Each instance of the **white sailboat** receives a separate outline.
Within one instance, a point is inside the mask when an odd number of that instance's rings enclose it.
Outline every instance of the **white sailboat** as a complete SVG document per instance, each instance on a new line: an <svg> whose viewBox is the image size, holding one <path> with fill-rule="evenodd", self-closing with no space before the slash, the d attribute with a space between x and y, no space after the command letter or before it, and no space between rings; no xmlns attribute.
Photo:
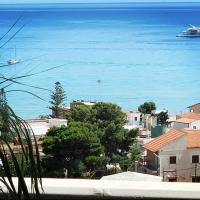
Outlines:
<svg viewBox="0 0 200 200"><path fill-rule="evenodd" d="M15 57L8 60L7 63L10 65L18 64L20 61L21 60L17 59L16 54L16 46L15 49Z"/></svg>

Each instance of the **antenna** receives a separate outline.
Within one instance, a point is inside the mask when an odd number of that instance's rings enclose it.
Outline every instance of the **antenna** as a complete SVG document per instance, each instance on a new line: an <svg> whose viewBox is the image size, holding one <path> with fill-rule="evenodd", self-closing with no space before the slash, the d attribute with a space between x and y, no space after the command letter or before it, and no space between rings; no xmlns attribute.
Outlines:
<svg viewBox="0 0 200 200"><path fill-rule="evenodd" d="M192 27L192 28L196 28L194 25L190 24L188 25Z"/></svg>

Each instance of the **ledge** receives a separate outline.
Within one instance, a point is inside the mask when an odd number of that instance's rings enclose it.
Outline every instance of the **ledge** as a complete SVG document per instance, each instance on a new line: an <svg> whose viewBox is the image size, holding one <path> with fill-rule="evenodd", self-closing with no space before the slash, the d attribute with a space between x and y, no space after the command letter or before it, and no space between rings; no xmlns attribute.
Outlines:
<svg viewBox="0 0 200 200"><path fill-rule="evenodd" d="M43 178L43 185L44 191L43 195L45 199L92 199L162 199L200 199L200 183L185 183L155 182L145 182L123 181L99 180L75 179L59 179ZM28 177L26 181L30 190L30 180ZM15 185L17 182L17 178L14 178ZM5 192L5 187L3 187L3 188Z"/></svg>

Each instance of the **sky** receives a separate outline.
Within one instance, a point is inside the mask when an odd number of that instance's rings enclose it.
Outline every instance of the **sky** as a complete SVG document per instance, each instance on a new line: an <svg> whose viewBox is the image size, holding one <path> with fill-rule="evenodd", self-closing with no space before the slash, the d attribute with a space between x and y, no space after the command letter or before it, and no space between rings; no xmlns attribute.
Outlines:
<svg viewBox="0 0 200 200"><path fill-rule="evenodd" d="M4 4L25 3L102 3L109 3L122 2L120 3L127 2L190 2L191 0L0 0L0 4ZM200 0L192 0L193 3L194 2L200 2Z"/></svg>

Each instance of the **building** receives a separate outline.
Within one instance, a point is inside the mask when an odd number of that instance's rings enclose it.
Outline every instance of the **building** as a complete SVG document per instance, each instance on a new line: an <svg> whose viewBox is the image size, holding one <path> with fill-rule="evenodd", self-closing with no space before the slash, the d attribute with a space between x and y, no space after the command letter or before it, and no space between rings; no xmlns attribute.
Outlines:
<svg viewBox="0 0 200 200"><path fill-rule="evenodd" d="M185 113L176 115L176 119L184 118L193 119L200 119L200 114L192 112L189 112Z"/></svg>
<svg viewBox="0 0 200 200"><path fill-rule="evenodd" d="M199 120L195 119L181 118L173 122L173 128L178 129L186 129L184 128L191 129L195 129L200 130L200 118Z"/></svg>
<svg viewBox="0 0 200 200"><path fill-rule="evenodd" d="M93 106L94 105L98 102L94 101L90 101L78 100L73 100L70 104L70 108L71 110L74 106L79 105Z"/></svg>
<svg viewBox="0 0 200 200"><path fill-rule="evenodd" d="M147 143L143 147L147 150L146 161L146 167L154 172L156 170L158 175L163 176L164 181L170 181L191 182L200 181L200 167L199 163L200 149L200 130L190 130L182 129L184 130L176 129L172 129L164 134Z"/></svg>
<svg viewBox="0 0 200 200"><path fill-rule="evenodd" d="M58 108L60 108L59 111L59 118L62 119L66 119L68 115L70 110L75 106L77 105L81 105L92 106L96 104L96 101L90 101L78 100L74 100L68 105L62 105ZM52 114L55 114L53 113L54 111L52 110Z"/></svg>
<svg viewBox="0 0 200 200"><path fill-rule="evenodd" d="M126 116L126 120L127 122L124 128L129 129L129 130L135 128L141 128L143 127L142 122L142 113L141 113L137 111L136 111L128 110L130 111L125 111Z"/></svg>
<svg viewBox="0 0 200 200"><path fill-rule="evenodd" d="M192 112L200 114L200 103L198 103L193 105L192 105L188 107L190 112Z"/></svg>
<svg viewBox="0 0 200 200"><path fill-rule="evenodd" d="M54 118L50 119L34 119L26 120L26 121L30 127L33 131L36 137L36 139L42 138L41 137L46 135L46 134L49 129L50 128L54 126L55 126L59 127L63 125L67 125L67 120L65 119L61 119Z"/></svg>
<svg viewBox="0 0 200 200"><path fill-rule="evenodd" d="M176 120L172 122L172 127L176 129L185 129L183 128L191 129L195 129L200 130L200 114L191 112L186 113L182 114L176 116Z"/></svg>

